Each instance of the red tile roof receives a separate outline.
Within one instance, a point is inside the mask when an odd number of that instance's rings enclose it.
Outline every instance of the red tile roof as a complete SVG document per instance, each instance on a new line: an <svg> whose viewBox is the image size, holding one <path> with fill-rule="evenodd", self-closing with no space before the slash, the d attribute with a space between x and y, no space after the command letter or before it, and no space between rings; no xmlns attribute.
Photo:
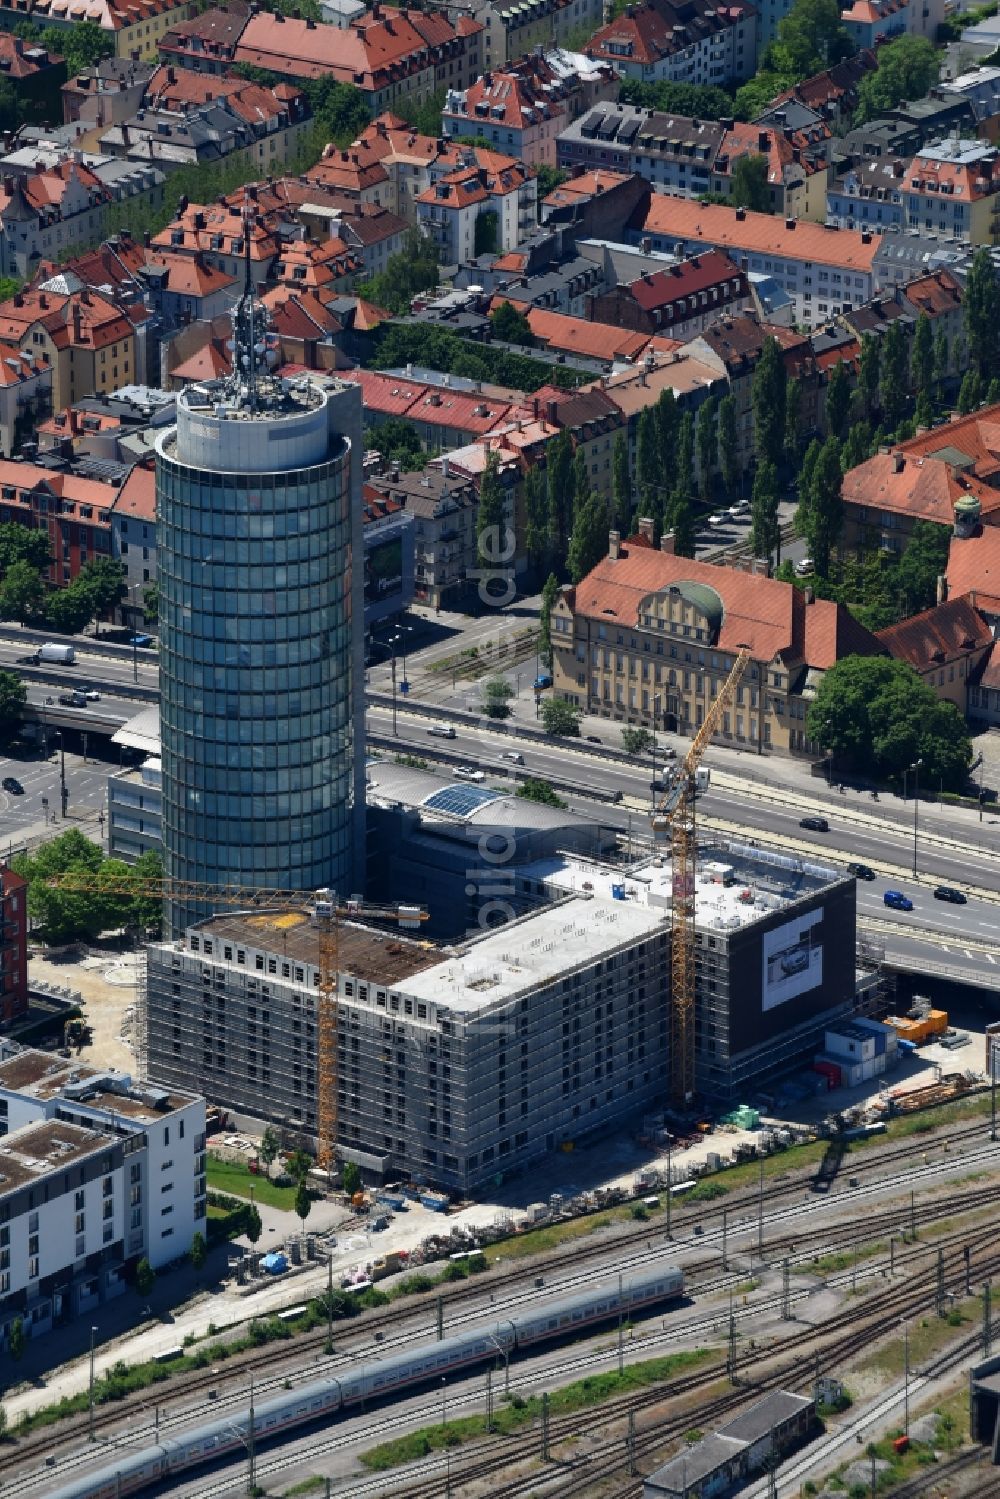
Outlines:
<svg viewBox="0 0 1000 1499"><path fill-rule="evenodd" d="M1000 511L1000 492L974 478L959 479L957 469L946 460L920 457L908 458L899 469L896 454L880 454L851 470L843 477L842 496L845 505L854 505L877 511L881 510L950 526L954 521L954 507L957 500L967 497L978 498L983 515Z"/></svg>
<svg viewBox="0 0 1000 1499"><path fill-rule="evenodd" d="M878 632L877 637L893 657L907 661L919 672L924 673L975 651L984 649L992 643L992 632L973 604L969 595L953 598Z"/></svg>
<svg viewBox="0 0 1000 1499"><path fill-rule="evenodd" d="M134 465L131 469L115 501L114 508L116 514L125 514L129 517L155 522L156 518L156 492L154 467L151 461Z"/></svg>
<svg viewBox="0 0 1000 1499"><path fill-rule="evenodd" d="M524 310L532 333L537 340L548 348L571 352L585 357L610 361L618 359L636 361L650 342L649 335L630 331L616 326L519 304L516 299L498 295L491 300L490 311L508 301ZM672 346L677 347L675 340L667 340Z"/></svg>
<svg viewBox="0 0 1000 1499"><path fill-rule="evenodd" d="M717 250L709 250L675 264L668 269L641 276L628 285L631 295L642 310L649 312L688 296L693 296L718 286L722 281L734 280L744 286L744 279L740 270L726 254Z"/></svg>
<svg viewBox="0 0 1000 1499"><path fill-rule="evenodd" d="M957 280L948 271L940 271L909 283L904 289L905 298L920 311L932 318L960 309L962 304L962 290Z"/></svg>
<svg viewBox="0 0 1000 1499"><path fill-rule="evenodd" d="M369 16L344 29L267 12L253 14L244 29L234 55L237 62L246 63L295 78L313 78L327 75L372 93L394 80L432 68L443 50L461 36L474 34L483 28L477 21L457 31L440 11L420 12L396 9L379 20Z"/></svg>
<svg viewBox="0 0 1000 1499"><path fill-rule="evenodd" d="M869 274L883 236L844 229L837 230L803 220L796 221L790 230L769 214L738 210L725 205L700 203L652 192L646 211L633 218L633 227L641 232L728 249L814 262Z"/></svg>
<svg viewBox="0 0 1000 1499"><path fill-rule="evenodd" d="M769 662L780 656L784 660L824 670L836 662L838 649L850 653L879 654L879 644L837 603L819 600L807 605L804 594L793 585L755 574L672 556L629 539L616 561L605 557L570 594L572 612L605 622L612 621L633 628L638 626L645 597L687 582L708 586L718 595L722 606L722 622L716 644L722 649L735 650L744 642L750 646L755 660Z"/></svg>
<svg viewBox="0 0 1000 1499"><path fill-rule="evenodd" d="M47 51L45 47L4 31L0 33L0 76L16 81L34 77L45 68L60 65L64 60L61 56Z"/></svg>
<svg viewBox="0 0 1000 1499"><path fill-rule="evenodd" d="M1000 526L977 526L973 535L967 538L959 538L953 535L951 539L946 574L949 593L953 596L968 594L1000 600Z"/></svg>

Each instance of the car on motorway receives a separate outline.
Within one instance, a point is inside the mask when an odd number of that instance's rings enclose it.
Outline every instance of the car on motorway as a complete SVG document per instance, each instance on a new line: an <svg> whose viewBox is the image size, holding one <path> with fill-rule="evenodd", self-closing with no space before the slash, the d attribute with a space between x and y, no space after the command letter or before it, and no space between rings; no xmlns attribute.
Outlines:
<svg viewBox="0 0 1000 1499"><path fill-rule="evenodd" d="M522 753L515 751L501 752L499 759L507 761L515 765L524 766L524 757Z"/></svg>
<svg viewBox="0 0 1000 1499"><path fill-rule="evenodd" d="M454 728L450 726L445 726L435 725L427 729L427 733L431 736L452 739L456 738L456 732Z"/></svg>
<svg viewBox="0 0 1000 1499"><path fill-rule="evenodd" d="M967 904L967 898L963 892L954 887L944 885L940 885L934 889L933 895L935 899L955 904Z"/></svg>
<svg viewBox="0 0 1000 1499"><path fill-rule="evenodd" d="M60 694L58 700L60 704L75 707L85 707L87 704L87 699L83 692L77 691Z"/></svg>
<svg viewBox="0 0 1000 1499"><path fill-rule="evenodd" d="M904 911L910 911L914 909L912 900L903 893L897 890L890 889L884 892L883 899L885 905L893 909Z"/></svg>
<svg viewBox="0 0 1000 1499"><path fill-rule="evenodd" d="M153 645L153 638L147 634L141 633L135 633L130 636L128 640L129 645L135 647L149 647Z"/></svg>
<svg viewBox="0 0 1000 1499"><path fill-rule="evenodd" d="M94 702L101 700L101 693L97 690L93 688L86 688L81 691L87 701Z"/></svg>
<svg viewBox="0 0 1000 1499"><path fill-rule="evenodd" d="M3 778L1 785L4 791L14 795L23 795L23 787L19 781L13 776L8 776Z"/></svg>
<svg viewBox="0 0 1000 1499"><path fill-rule="evenodd" d="M485 773L472 766L461 765L454 768L453 773L455 777L466 780L475 781L481 781L485 779Z"/></svg>
<svg viewBox="0 0 1000 1499"><path fill-rule="evenodd" d="M851 863L848 867L849 872L857 879L865 881L873 881L877 878L875 873L868 865L861 863Z"/></svg>
<svg viewBox="0 0 1000 1499"><path fill-rule="evenodd" d="M800 819L799 826L804 829L825 833L829 831L829 824L827 819L823 817L810 815Z"/></svg>

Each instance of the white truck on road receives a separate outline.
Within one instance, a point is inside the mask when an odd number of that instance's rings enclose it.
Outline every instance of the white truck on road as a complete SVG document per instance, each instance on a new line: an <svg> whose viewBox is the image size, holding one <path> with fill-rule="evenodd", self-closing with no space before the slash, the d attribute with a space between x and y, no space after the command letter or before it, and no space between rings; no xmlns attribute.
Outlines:
<svg viewBox="0 0 1000 1499"><path fill-rule="evenodd" d="M34 658L35 664L53 664L70 665L75 664L76 659L74 646L51 642L47 642L41 645Z"/></svg>

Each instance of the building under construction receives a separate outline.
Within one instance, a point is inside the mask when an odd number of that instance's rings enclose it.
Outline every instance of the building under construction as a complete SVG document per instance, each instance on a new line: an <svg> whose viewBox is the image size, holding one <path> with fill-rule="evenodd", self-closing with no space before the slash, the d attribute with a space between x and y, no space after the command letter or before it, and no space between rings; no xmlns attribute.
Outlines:
<svg viewBox="0 0 1000 1499"><path fill-rule="evenodd" d="M338 963L337 1152L380 1175L406 1175L464 1191L562 1145L663 1104L669 1078L670 874L661 860L626 870L568 855L517 869L518 903L533 907L506 925L452 946L437 946L349 921L340 926ZM831 868L733 845L702 849L696 885L696 1074L699 1093L721 1100L746 1099L763 1078L812 1059L833 1016L851 1011L854 993L854 881ZM189 929L182 939L149 949L148 1045L150 1073L157 1082L195 1086L213 1102L253 1119L270 1121L309 1144L316 1138L318 930L305 912L218 916Z"/></svg>

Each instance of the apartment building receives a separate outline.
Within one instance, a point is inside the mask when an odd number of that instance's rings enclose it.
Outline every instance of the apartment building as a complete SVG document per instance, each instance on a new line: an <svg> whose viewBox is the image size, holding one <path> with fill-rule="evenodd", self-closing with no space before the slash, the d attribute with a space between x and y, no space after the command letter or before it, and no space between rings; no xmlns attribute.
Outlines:
<svg viewBox="0 0 1000 1499"><path fill-rule="evenodd" d="M158 43L174 25L187 19L192 13L192 0L121 0L93 0L83 18L67 5L53 6L46 0L4 0L0 5L0 28L9 32L26 21L44 28L52 27L60 31L70 31L81 18L95 22L111 41L117 58L135 61L155 57Z"/></svg>
<svg viewBox="0 0 1000 1499"><path fill-rule="evenodd" d="M845 654L884 654L882 646L840 605L821 600L766 575L696 562L654 547L652 522L640 522L640 534L625 543L612 531L607 557L575 587L563 589L552 612L554 691L587 712L611 719L694 735L725 680L739 646L749 645L753 656L732 705L716 732L716 741L759 753L816 753L806 734L805 716L818 679Z"/></svg>
<svg viewBox="0 0 1000 1499"><path fill-rule="evenodd" d="M522 0L514 5L508 0L446 0L444 10L457 23L460 18L471 18L483 27L483 69L493 70L544 47L570 48L579 38L591 36L602 21L604 13L602 0Z"/></svg>
<svg viewBox="0 0 1000 1499"><path fill-rule="evenodd" d="M537 225L537 177L530 174L526 166L510 157L478 148L468 151L468 162L440 177L416 199L417 225L438 247L442 265L455 265L473 260L480 254L513 252Z"/></svg>
<svg viewBox="0 0 1000 1499"><path fill-rule="evenodd" d="M27 1332L37 1336L125 1292L128 1269L144 1256L156 1270L188 1253L194 1234L206 1229L205 1100L187 1091L134 1085L127 1074L95 1068L0 1039L0 1348L4 1345L14 1318L20 1316Z"/></svg>
<svg viewBox="0 0 1000 1499"><path fill-rule="evenodd" d="M1000 222L1000 159L996 147L982 141L950 140L925 147L913 158L900 185L906 228L958 240L975 246L996 244Z"/></svg>
<svg viewBox="0 0 1000 1499"><path fill-rule="evenodd" d="M904 34L925 37L936 44L939 27L945 18L947 8L944 0L854 0L850 6L845 6L842 12L842 23L857 48L871 50L880 44Z"/></svg>
<svg viewBox="0 0 1000 1499"><path fill-rule="evenodd" d="M100 235L110 194L95 173L83 163L79 152L56 163L31 172L22 170L4 176L0 189L0 274L24 280L33 275L40 259L56 258L66 250L92 241Z"/></svg>
<svg viewBox="0 0 1000 1499"><path fill-rule="evenodd" d="M15 1020L26 1012L28 1004L27 937L28 925L27 900L27 881L5 866L0 864L0 1026Z"/></svg>
<svg viewBox="0 0 1000 1499"><path fill-rule="evenodd" d="M617 285L591 297L587 312L596 320L647 334L659 333L681 341L692 337L723 314L744 311L753 305L748 281L728 256L718 251L708 251L676 263L667 270L647 272L632 282Z"/></svg>
<svg viewBox="0 0 1000 1499"><path fill-rule="evenodd" d="M743 272L766 273L791 298L794 320L803 328L811 328L840 312L867 302L878 290L873 262L883 237L870 231L839 230L788 218L779 236L773 216L712 204L688 202L653 193L645 207L638 209L629 222L629 241L638 245L648 240L650 249L675 251L679 245L691 252L711 247L725 251Z"/></svg>
<svg viewBox="0 0 1000 1499"><path fill-rule="evenodd" d="M405 100L418 103L440 89L469 87L482 72L482 23L462 16L453 26L443 12L385 8L376 3L363 19L345 29L268 11L252 12L233 51L234 62L262 68L288 79L303 80L325 76L360 89L374 115Z"/></svg>
<svg viewBox="0 0 1000 1499"><path fill-rule="evenodd" d="M16 343L23 353L46 363L51 372L51 399L56 410L75 404L78 399L114 390L143 376L139 355L142 347L136 324L114 302L84 286L78 290L53 290L51 281L17 293L0 306L0 340ZM138 322L145 317L144 308L135 314ZM55 279L56 287L68 284Z"/></svg>
<svg viewBox="0 0 1000 1499"><path fill-rule="evenodd" d="M484 137L493 146L533 166L556 165L556 144L560 131L597 98L613 99L618 93L618 78L611 68L592 63L580 54L579 61L587 70L585 76L555 65L561 55L557 53L551 63L543 52L530 54L507 66L488 71L468 89L448 92L442 117L443 136L458 141Z"/></svg>
<svg viewBox="0 0 1000 1499"><path fill-rule="evenodd" d="M775 339L784 355L797 350L809 351L809 342L805 336L780 325L761 322L755 315L724 315L713 320L687 344L685 352L726 382L736 408L736 427L740 463L748 470L755 457L752 400L753 377L765 343L770 338Z"/></svg>
<svg viewBox="0 0 1000 1499"><path fill-rule="evenodd" d="M108 777L107 786L108 848L110 857L132 864L145 853L152 852L162 857L162 772L160 759L152 756L137 768L123 769Z"/></svg>
<svg viewBox="0 0 1000 1499"><path fill-rule="evenodd" d="M462 601L477 564L478 489L471 476L457 472L452 465L444 464L408 474L394 469L389 474L368 478L365 488L384 503L399 505L411 519L413 597L436 608L457 607Z"/></svg>
<svg viewBox="0 0 1000 1499"><path fill-rule="evenodd" d="M995 642L993 632L987 619L976 607L975 592L947 598L928 609L879 631L877 637L892 657L907 662L940 700L955 704L964 718L969 715L971 686L979 683L984 668L988 664Z"/></svg>
<svg viewBox="0 0 1000 1499"><path fill-rule="evenodd" d="M840 228L869 230L881 233L889 231L898 232L904 227L903 183L906 172L906 162L900 158L883 156L850 168L831 183L826 193L826 223Z"/></svg>
<svg viewBox="0 0 1000 1499"><path fill-rule="evenodd" d="M757 9L750 5L712 6L705 0L686 0L678 5L671 0L648 0L644 3L628 3L621 13L593 35L583 49L588 56L613 67L621 77L646 82L663 81L722 86L730 80L742 81L754 76L757 57Z"/></svg>
<svg viewBox="0 0 1000 1499"><path fill-rule="evenodd" d="M561 1142L607 1127L661 1098L666 1083L667 1017L662 999L669 982L669 929L660 911L580 895L441 951L405 936L342 923L339 944L337 1097L339 1155L381 1175L402 1174L465 1191L555 1149ZM305 911L297 922L269 928L257 917L216 918L188 930L179 942L154 944L149 955L150 1051L152 1073L167 1085L175 1075L203 1085L210 1098L243 1113L263 1114L293 1135L316 1137L316 1028L318 933ZM478 788L452 787L443 792L474 799Z"/></svg>

